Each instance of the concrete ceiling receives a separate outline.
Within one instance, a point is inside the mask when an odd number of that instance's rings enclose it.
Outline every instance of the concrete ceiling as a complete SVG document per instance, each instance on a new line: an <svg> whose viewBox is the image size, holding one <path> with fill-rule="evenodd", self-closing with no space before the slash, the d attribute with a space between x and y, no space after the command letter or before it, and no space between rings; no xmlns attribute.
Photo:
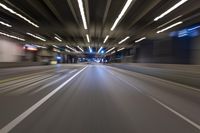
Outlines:
<svg viewBox="0 0 200 133"><path fill-rule="evenodd" d="M133 45L135 40L145 36L151 38L162 35L163 34L156 34L155 28L181 15L183 15L172 23L184 20L184 23L176 28L180 28L200 21L200 0L190 0L157 22L154 22L153 19L161 14L181 0L134 0L124 16L116 27L114 31L109 30L124 6L127 0L83 0L83 3L85 11L88 30L84 29L77 0L0 0L0 2L29 19L40 26L38 29L17 16L12 14L0 7L0 20L8 23L12 25L12 28L8 28L4 26L0 25L0 30L24 38L27 42L45 45L52 44L62 45L67 44L71 46L78 46L85 47L89 46L98 48L102 46L109 48L114 46L117 47L128 47ZM26 31L44 37L48 41L44 42L27 35ZM131 38L124 43L118 44L119 41L128 36ZM54 38L55 34L59 35L63 41L60 43ZM107 35L111 36L104 45L103 41ZM90 37L91 43L87 43L86 35L87 33Z"/></svg>

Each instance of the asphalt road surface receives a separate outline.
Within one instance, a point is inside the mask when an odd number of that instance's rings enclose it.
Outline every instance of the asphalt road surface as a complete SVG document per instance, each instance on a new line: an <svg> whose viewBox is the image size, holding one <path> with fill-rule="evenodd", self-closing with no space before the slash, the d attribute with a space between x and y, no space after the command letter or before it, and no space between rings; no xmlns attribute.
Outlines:
<svg viewBox="0 0 200 133"><path fill-rule="evenodd" d="M154 77L107 66L101 65L56 65L58 66L35 67L20 68L0 69L0 133L87 133L200 133L200 90L197 88L190 87Z"/></svg>

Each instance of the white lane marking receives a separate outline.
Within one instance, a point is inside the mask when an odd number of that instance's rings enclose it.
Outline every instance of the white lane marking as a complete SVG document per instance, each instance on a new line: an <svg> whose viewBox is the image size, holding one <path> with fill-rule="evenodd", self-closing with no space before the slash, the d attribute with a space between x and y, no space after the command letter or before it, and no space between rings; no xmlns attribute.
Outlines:
<svg viewBox="0 0 200 133"><path fill-rule="evenodd" d="M115 75L113 72L109 71L107 72L109 72L115 77L124 82L130 86L136 89L137 91L153 100L153 101L157 103L169 111L176 115L190 124L194 127L198 129L199 131L200 129L200 125L194 122L188 118L176 111L170 107L163 103L159 100L155 98L154 97L147 94L140 89L134 85L133 85L127 81L126 81L122 79L118 77L120 76Z"/></svg>
<svg viewBox="0 0 200 133"><path fill-rule="evenodd" d="M88 67L86 66L71 77L62 84L55 89L51 92L36 103L33 105L28 109L24 112L9 123L5 126L2 129L1 127L0 133L8 133L10 131L17 125L27 117L34 111L39 107L51 97L63 87L67 84L79 74Z"/></svg>
<svg viewBox="0 0 200 133"><path fill-rule="evenodd" d="M173 84L173 85L181 87L190 89L194 91L200 92L200 89L195 88L191 86L182 84L180 83L178 83L171 81L159 78L153 76L147 75L137 72L129 71L130 70L125 70L117 68L116 68L109 66L105 66L111 68L111 69L115 69L115 70L123 72L123 71L126 72L131 72L135 74L136 75L144 76L145 78L149 78L149 77L153 79L161 81L165 83Z"/></svg>
<svg viewBox="0 0 200 133"><path fill-rule="evenodd" d="M184 120L189 123L193 126L197 128L199 131L200 129L200 125L192 121L178 112L168 106L157 99L151 96L148 96L157 103L159 104L166 109L170 111Z"/></svg>

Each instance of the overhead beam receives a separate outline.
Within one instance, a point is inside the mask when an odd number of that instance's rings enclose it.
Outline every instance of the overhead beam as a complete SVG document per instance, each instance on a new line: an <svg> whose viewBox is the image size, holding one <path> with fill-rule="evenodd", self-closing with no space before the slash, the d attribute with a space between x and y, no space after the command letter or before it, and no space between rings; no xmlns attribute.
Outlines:
<svg viewBox="0 0 200 133"><path fill-rule="evenodd" d="M57 10L49 0L43 0L43 1L52 12L60 22L62 24L65 26L65 22L64 21Z"/></svg>

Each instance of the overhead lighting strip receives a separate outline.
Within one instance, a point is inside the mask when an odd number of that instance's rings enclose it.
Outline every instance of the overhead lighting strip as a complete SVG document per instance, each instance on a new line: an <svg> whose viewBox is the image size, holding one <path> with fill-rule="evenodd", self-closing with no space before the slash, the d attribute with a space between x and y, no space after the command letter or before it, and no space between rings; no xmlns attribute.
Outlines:
<svg viewBox="0 0 200 133"><path fill-rule="evenodd" d="M103 48L104 47L100 47L97 53L100 53Z"/></svg>
<svg viewBox="0 0 200 133"><path fill-rule="evenodd" d="M88 43L90 43L90 39L88 34L86 34L86 36Z"/></svg>
<svg viewBox="0 0 200 133"><path fill-rule="evenodd" d="M25 39L12 35L7 34L2 32L0 32L0 36L1 35L11 38L16 39L21 41L25 41Z"/></svg>
<svg viewBox="0 0 200 133"><path fill-rule="evenodd" d="M65 50L66 52L70 52L70 50L66 49Z"/></svg>
<svg viewBox="0 0 200 133"><path fill-rule="evenodd" d="M109 30L113 31L116 27L119 22L124 15L127 10L131 4L133 0L127 0L127 1L121 12L115 21L111 29Z"/></svg>
<svg viewBox="0 0 200 133"><path fill-rule="evenodd" d="M161 25L156 28L157 29L161 28L176 20L180 18L181 17L183 16L181 15L177 17Z"/></svg>
<svg viewBox="0 0 200 133"><path fill-rule="evenodd" d="M31 36L35 38L45 42L47 40L45 39L31 33L27 32L26 34Z"/></svg>
<svg viewBox="0 0 200 133"><path fill-rule="evenodd" d="M146 37L143 37L135 41L135 43L138 43L146 39Z"/></svg>
<svg viewBox="0 0 200 133"><path fill-rule="evenodd" d="M60 42L62 42L62 40L56 36L54 38Z"/></svg>
<svg viewBox="0 0 200 133"><path fill-rule="evenodd" d="M84 51L80 46L77 46L83 53Z"/></svg>
<svg viewBox="0 0 200 133"><path fill-rule="evenodd" d="M154 19L154 21L157 21L165 16L177 8L189 0L182 0L176 4L166 11L159 16Z"/></svg>
<svg viewBox="0 0 200 133"><path fill-rule="evenodd" d="M190 31L195 30L200 28L200 26L196 26L196 27L188 29L188 31Z"/></svg>
<svg viewBox="0 0 200 133"><path fill-rule="evenodd" d="M90 53L92 53L92 49L89 45L88 49L89 48Z"/></svg>
<svg viewBox="0 0 200 133"><path fill-rule="evenodd" d="M78 51L71 47L67 45L66 46L66 47L75 52L79 52Z"/></svg>
<svg viewBox="0 0 200 133"><path fill-rule="evenodd" d="M39 26L38 25L34 23L30 20L18 13L13 10L5 5L1 3L0 2L0 7L1 7L6 10L15 15L19 17L27 22L37 28L39 28Z"/></svg>
<svg viewBox="0 0 200 133"><path fill-rule="evenodd" d="M110 53L112 54L117 53L115 52L117 51L113 51L113 52Z"/></svg>
<svg viewBox="0 0 200 133"><path fill-rule="evenodd" d="M109 35L107 35L103 42L104 43L106 43L107 39L108 41Z"/></svg>
<svg viewBox="0 0 200 133"><path fill-rule="evenodd" d="M120 41L118 44L121 44L130 38L128 35L127 37Z"/></svg>
<svg viewBox="0 0 200 133"><path fill-rule="evenodd" d="M161 30L157 31L158 34L168 30L183 23L181 20L180 22L178 22L167 27Z"/></svg>
<svg viewBox="0 0 200 133"><path fill-rule="evenodd" d="M110 49L105 53L108 53L116 48L114 47Z"/></svg>
<svg viewBox="0 0 200 133"><path fill-rule="evenodd" d="M124 50L125 48L124 47L122 48L117 50L117 52Z"/></svg>
<svg viewBox="0 0 200 133"><path fill-rule="evenodd" d="M0 24L8 27L12 27L13 26L2 21L0 21Z"/></svg>
<svg viewBox="0 0 200 133"><path fill-rule="evenodd" d="M84 29L87 29L87 24L85 14L82 0L77 0L78 2L79 7L81 15L82 21L83 21Z"/></svg>
<svg viewBox="0 0 200 133"><path fill-rule="evenodd" d="M52 47L59 48L59 47L55 45L51 45L54 46Z"/></svg>

